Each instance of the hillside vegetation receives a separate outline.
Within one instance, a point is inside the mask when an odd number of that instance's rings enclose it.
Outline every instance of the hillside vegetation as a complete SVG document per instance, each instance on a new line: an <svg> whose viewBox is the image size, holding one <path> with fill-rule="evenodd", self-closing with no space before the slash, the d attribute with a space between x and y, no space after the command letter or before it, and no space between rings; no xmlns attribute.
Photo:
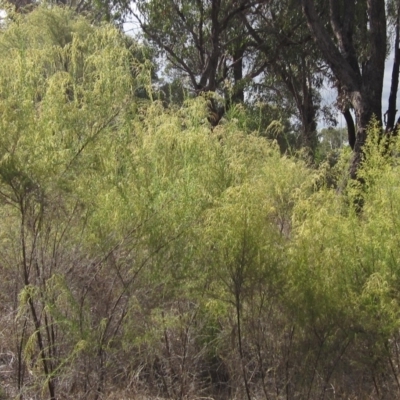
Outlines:
<svg viewBox="0 0 400 400"><path fill-rule="evenodd" d="M152 89L150 62L141 57L146 51L108 24L95 25L63 8L39 8L28 15L15 15L3 24L0 39L0 399L392 399L400 396L400 191L399 140L379 141L380 127L371 123L365 149L366 159L358 173L359 181L347 181L350 153L343 149L332 167L328 161L317 167L308 165L301 154L281 153L276 141L266 139L244 107L233 107L215 128L209 122L209 96L185 100L182 106L166 105Z"/></svg>

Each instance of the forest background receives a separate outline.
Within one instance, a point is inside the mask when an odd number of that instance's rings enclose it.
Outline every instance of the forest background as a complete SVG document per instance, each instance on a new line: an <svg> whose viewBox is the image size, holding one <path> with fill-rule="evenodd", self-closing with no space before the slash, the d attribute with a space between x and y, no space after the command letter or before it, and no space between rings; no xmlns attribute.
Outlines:
<svg viewBox="0 0 400 400"><path fill-rule="evenodd" d="M399 50L399 3L380 0L344 1L151 0L136 3L75 2L56 4L21 1L5 4L0 36L0 399L392 399L400 396L400 180L396 109ZM381 116L384 62L393 47L395 56L388 113ZM326 81L338 92L337 109L322 108L320 90ZM318 133L317 120L322 116L333 123L338 110L346 121L346 130L328 129ZM121 23L132 15L144 31L140 41L121 32Z"/></svg>

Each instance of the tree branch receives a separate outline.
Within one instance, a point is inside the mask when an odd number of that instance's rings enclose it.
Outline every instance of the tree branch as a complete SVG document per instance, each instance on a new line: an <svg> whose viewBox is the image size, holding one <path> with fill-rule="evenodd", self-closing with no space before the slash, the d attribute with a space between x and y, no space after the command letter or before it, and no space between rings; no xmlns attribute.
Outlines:
<svg viewBox="0 0 400 400"><path fill-rule="evenodd" d="M361 90L361 78L353 69L346 58L342 55L323 26L316 12L313 0L301 0L304 14L306 17L308 25L320 49L332 70L347 91L352 92L356 92Z"/></svg>

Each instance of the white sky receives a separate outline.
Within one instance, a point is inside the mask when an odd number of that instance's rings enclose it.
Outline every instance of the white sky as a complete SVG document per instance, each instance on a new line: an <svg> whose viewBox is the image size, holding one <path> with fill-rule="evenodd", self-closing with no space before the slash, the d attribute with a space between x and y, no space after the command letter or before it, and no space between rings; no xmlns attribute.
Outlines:
<svg viewBox="0 0 400 400"><path fill-rule="evenodd" d="M394 56L394 52L392 52L386 61L385 68L385 72L383 89L382 98L382 107L383 113L385 113L388 107L388 100L390 92L391 79L392 71ZM399 105L399 92L397 95L397 106L400 110Z"/></svg>

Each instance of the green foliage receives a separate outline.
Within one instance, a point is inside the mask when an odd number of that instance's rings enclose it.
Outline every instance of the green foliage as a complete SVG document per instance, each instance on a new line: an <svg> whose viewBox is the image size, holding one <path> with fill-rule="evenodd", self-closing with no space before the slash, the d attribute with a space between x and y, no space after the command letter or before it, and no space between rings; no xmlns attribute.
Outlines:
<svg viewBox="0 0 400 400"><path fill-rule="evenodd" d="M1 114L0 167L2 213L8 221L1 234L4 239L1 251L2 257L17 268L16 275L24 278L15 282L15 290L21 290L18 325L22 324L21 341L35 366L37 381L33 383L49 388L50 396L54 390L54 380L77 356L85 348L80 345L90 332L91 318L82 313L87 307L76 298L78 287L70 280L71 272L75 274L84 232L85 222L92 211L93 199L87 196L105 187L105 178L102 174L105 154L118 130L129 122L129 117L135 109L132 97L141 80L139 65L125 46L123 37L116 29L106 25L96 28L84 19L65 9L50 9L40 8L30 14L8 21L1 34L0 45L3 55L0 59ZM56 284L56 277L65 275L64 284ZM59 343L55 341L56 330L63 339ZM22 322L30 315L32 326ZM9 278L15 274L10 268L7 272ZM17 367L23 372L23 363Z"/></svg>
<svg viewBox="0 0 400 400"><path fill-rule="evenodd" d="M398 168L395 154L398 154L398 140L388 145L379 139L380 128L375 125L370 127L369 140L365 148L365 160L359 174L364 183L362 187L356 185L345 194L340 196L331 189L323 189L296 205L297 220L294 231L294 245L291 250L292 264L293 269L290 275L290 286L295 290L291 295L290 303L294 313L304 327L312 327L324 335L332 336L332 331L341 332L352 340L354 347L365 346L361 353L372 347L377 353L372 359L360 354L352 356L358 361L364 356L363 362L369 365L380 362L386 351L388 342L393 338L399 328L398 279L397 260L399 256L397 242L398 233L397 224L398 218L397 203ZM351 205L361 194L365 205L360 216Z"/></svg>
<svg viewBox="0 0 400 400"><path fill-rule="evenodd" d="M399 236L400 200L398 163L399 139L379 140L380 128L372 124L359 177L363 184L346 183L349 153L342 149L334 166L326 162L312 169L295 156L282 156L276 142L265 139L251 112L235 105L213 130L208 120L209 99L200 96L169 107L162 100L152 100L149 62L132 57L142 51L134 42L129 48L120 33L108 25L95 27L65 9L40 9L7 25L0 35L0 109L2 113L0 147L0 246L2 282L2 321L10 338L3 346L19 356L15 370L18 381L12 395L46 396L68 391L76 399L134 388L145 395L175 398L215 397L225 383L234 397L244 398L244 384L252 394L264 392L266 398L285 393L286 398L320 398L331 383L351 398L355 387L395 391L399 317ZM285 125L277 120L266 129L272 134L285 135ZM364 209L355 211L354 203L361 195ZM148 100L143 100L143 88L149 92Z"/></svg>
<svg viewBox="0 0 400 400"><path fill-rule="evenodd" d="M347 130L344 128L335 128L329 127L331 128L325 128L320 131L318 136L319 142L318 151L319 149L319 157L322 159L326 157L329 153L342 148L348 145Z"/></svg>

